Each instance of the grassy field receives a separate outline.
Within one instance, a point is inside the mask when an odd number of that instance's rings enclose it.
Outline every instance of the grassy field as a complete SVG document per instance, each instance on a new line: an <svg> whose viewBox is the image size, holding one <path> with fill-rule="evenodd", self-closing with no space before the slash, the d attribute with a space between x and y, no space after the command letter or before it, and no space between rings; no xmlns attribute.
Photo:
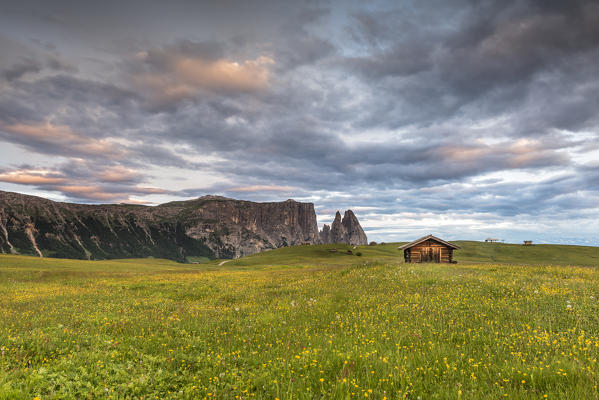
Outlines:
<svg viewBox="0 0 599 400"><path fill-rule="evenodd" d="M456 253L457 265L403 264L396 244L353 249L354 255L344 254L349 246L304 246L274 250L217 266L218 260L202 264L182 264L156 259L99 261L77 261L0 255L0 399L90 399L107 398L240 399L255 398L276 399L348 398L397 399L497 399L599 399L599 267L599 247L525 246L456 242L464 248Z"/></svg>
<svg viewBox="0 0 599 400"><path fill-rule="evenodd" d="M556 245L543 245L525 246L517 244L491 243L484 243L472 241L454 241L462 248L454 253L454 257L460 264L485 263L531 265L560 265L599 266L599 247ZM358 252L362 253L363 260L390 263L403 262L403 253L397 249L402 243L389 243L375 246L359 246L355 248L348 245L322 245L289 247L261 253L229 262L227 266L252 267L284 266L319 265L337 266L361 261L355 255ZM351 250L354 255L345 254L346 250ZM331 253L330 249L337 249L337 253Z"/></svg>

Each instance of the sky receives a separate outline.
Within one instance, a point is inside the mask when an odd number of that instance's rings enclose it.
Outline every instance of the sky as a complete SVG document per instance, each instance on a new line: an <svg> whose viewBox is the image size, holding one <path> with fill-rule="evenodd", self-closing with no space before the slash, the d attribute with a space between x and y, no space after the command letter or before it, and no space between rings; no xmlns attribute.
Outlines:
<svg viewBox="0 0 599 400"><path fill-rule="evenodd" d="M331 222L336 210L353 209L371 241L407 241L431 233L449 240L497 238L511 243L529 239L537 243L599 244L599 4L595 1L528 0L332 1L110 1L0 1L0 190L25 193L68 202L157 204L215 194L252 201L282 201L290 198L315 204L319 225Z"/></svg>

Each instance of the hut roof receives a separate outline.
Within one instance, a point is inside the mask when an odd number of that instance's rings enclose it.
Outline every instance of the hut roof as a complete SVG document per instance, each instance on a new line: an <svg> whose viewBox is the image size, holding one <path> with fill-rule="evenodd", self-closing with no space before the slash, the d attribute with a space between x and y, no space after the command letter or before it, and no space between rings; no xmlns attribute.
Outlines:
<svg viewBox="0 0 599 400"><path fill-rule="evenodd" d="M399 250L403 250L412 247L425 241L431 239L443 244L444 244L454 249L460 249L460 247L456 245L449 242L443 240L432 235L428 235L414 241L399 247L398 248Z"/></svg>

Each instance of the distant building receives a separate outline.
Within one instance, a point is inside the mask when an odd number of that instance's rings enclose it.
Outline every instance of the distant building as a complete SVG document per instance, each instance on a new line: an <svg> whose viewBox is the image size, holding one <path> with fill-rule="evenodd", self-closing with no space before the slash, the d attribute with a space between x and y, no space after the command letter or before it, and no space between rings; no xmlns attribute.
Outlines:
<svg viewBox="0 0 599 400"><path fill-rule="evenodd" d="M399 247L398 250L403 250L405 262L414 263L422 263L426 262L435 263L453 263L453 250L461 249L460 247L451 243L445 241L432 235L428 235L405 245Z"/></svg>
<svg viewBox="0 0 599 400"><path fill-rule="evenodd" d="M533 242L529 240L525 240L524 243L525 246L532 246L533 244Z"/></svg>
<svg viewBox="0 0 599 400"><path fill-rule="evenodd" d="M486 237L485 242L489 242L494 243L492 242L497 242L501 239L493 238L487 238Z"/></svg>

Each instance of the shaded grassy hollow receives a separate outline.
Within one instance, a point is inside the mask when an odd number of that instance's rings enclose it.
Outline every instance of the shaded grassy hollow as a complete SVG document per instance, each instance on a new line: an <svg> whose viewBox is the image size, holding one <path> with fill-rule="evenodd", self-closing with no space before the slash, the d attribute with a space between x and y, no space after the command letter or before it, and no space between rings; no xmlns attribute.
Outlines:
<svg viewBox="0 0 599 400"><path fill-rule="evenodd" d="M310 398L441 399L515 398L598 399L599 369L599 268L551 265L565 263L564 259L549 260L557 250L547 247L540 261L510 252L464 243L458 265L403 265L394 244L359 248L363 257L343 253L344 246L304 246L275 250L217 266L217 262L192 265L152 259L91 262L0 255L0 399L131 398L306 399ZM592 265L593 248L573 248L582 264ZM528 266L510 264L512 256Z"/></svg>

